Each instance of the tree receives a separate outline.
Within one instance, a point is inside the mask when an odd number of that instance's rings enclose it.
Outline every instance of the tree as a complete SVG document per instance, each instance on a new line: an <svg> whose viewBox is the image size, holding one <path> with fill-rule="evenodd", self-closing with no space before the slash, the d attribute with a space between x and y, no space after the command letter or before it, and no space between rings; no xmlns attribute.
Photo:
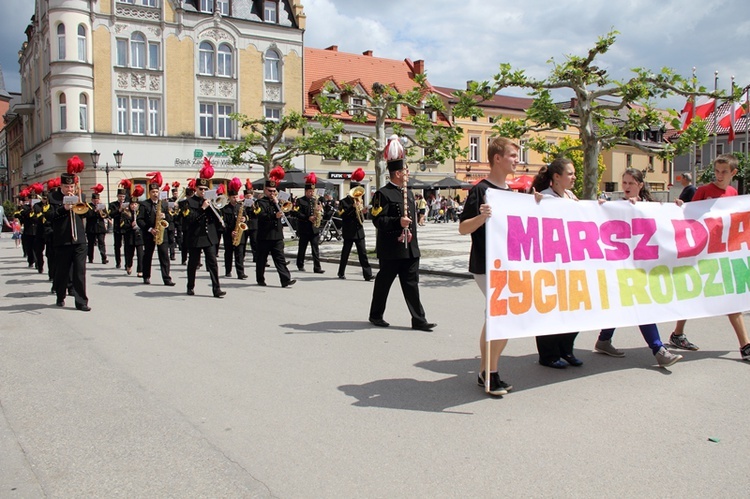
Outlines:
<svg viewBox="0 0 750 499"><path fill-rule="evenodd" d="M722 97L722 93L709 93L703 88L696 88L694 79L689 81L665 67L657 74L642 68L632 69L633 75L628 81L619 81L610 77L606 70L595 65L597 56L605 54L615 42L618 32L613 30L599 40L586 56L567 55L561 64L550 58L552 69L545 79L530 78L523 70L515 70L508 64L501 64L499 73L493 76L493 82L472 82L467 90L454 92L458 100L455 110L462 115L483 114L477 103L488 99L503 89L513 87L529 89L534 101L527 111L524 119L499 119L493 127L499 134L513 138L519 138L529 132L540 132L571 127L578 130L580 143L572 147L583 152L583 199L596 199L598 187L598 161L601 151L620 145L631 146L648 153L667 158L688 150L692 145L705 143L708 135L704 122L697 119L673 143L659 142L648 143L632 138L640 132L662 129L668 119L675 128L679 128L679 122L673 110L669 117L654 107L655 100L677 94L693 98L703 95ZM569 109L565 109L553 102L552 91L569 88L575 96ZM529 140L529 147L540 152L549 152L546 142L540 138Z"/></svg>
<svg viewBox="0 0 750 499"><path fill-rule="evenodd" d="M296 112L291 112L282 116L278 121L265 119L250 119L245 115L234 113L230 117L237 122L240 127L248 132L239 143L232 144L222 141L220 148L227 153L232 164L259 165L263 167L264 176L267 180L270 171L275 165L280 165L286 169L290 168L294 158L308 153L311 149L311 144L322 144L327 141L332 143L335 138L330 132L310 129L306 119L300 114Z"/></svg>
<svg viewBox="0 0 750 499"><path fill-rule="evenodd" d="M583 152L579 149L580 141L569 137L565 137L557 144L553 145L546 151L544 161L549 163L556 158L564 156L571 160L574 166L576 174L576 179L572 190L578 198L583 198L584 186L582 173L584 169ZM606 167L603 158L600 154L597 163L597 185Z"/></svg>
<svg viewBox="0 0 750 499"><path fill-rule="evenodd" d="M750 155L740 152L734 152L733 154L738 160L738 171L734 178L738 184L738 194L745 194L750 180ZM712 164L707 168L703 169L698 176L697 182L704 184L710 183L714 181L715 177Z"/></svg>
<svg viewBox="0 0 750 499"><path fill-rule="evenodd" d="M388 136L394 133L406 139L407 162L414 164L441 163L467 153L457 145L463 132L460 128L433 122L431 114L446 111L443 102L429 90L425 74L416 74L414 79L418 86L402 94L390 85L373 83L371 93L357 91L352 85L346 84L337 89L330 83L316 100L321 112L315 119L328 134L310 138L309 152L348 161L365 158L373 158L375 163L377 189L385 184L386 163L382 155ZM348 111L354 123L363 124L373 123L373 131L362 131L360 127L349 127L335 115ZM400 106L405 106L415 113L404 118L414 130L408 134L403 125L396 120ZM330 136L349 136L349 141L331 141ZM354 95L360 100L356 103L347 102L342 98Z"/></svg>

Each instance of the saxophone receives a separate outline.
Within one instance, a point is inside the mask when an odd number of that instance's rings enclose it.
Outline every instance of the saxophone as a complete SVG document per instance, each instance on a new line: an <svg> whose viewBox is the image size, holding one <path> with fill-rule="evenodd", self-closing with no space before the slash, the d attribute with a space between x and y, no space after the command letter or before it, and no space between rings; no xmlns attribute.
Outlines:
<svg viewBox="0 0 750 499"><path fill-rule="evenodd" d="M243 234L248 228L246 224L243 222L241 220L244 210L244 206L238 203L239 209L236 214L236 222L233 234L232 244L236 247L240 245Z"/></svg>
<svg viewBox="0 0 750 499"><path fill-rule="evenodd" d="M162 200L158 200L157 205L155 221L155 226L154 241L156 246L161 245L164 239L164 234L165 230L169 225L168 221L161 219L162 211Z"/></svg>
<svg viewBox="0 0 750 499"><path fill-rule="evenodd" d="M314 198L314 203L313 208L314 212L313 214L314 216L313 227L318 228L320 227L322 220L322 210L320 209L319 202L317 195L313 194Z"/></svg>

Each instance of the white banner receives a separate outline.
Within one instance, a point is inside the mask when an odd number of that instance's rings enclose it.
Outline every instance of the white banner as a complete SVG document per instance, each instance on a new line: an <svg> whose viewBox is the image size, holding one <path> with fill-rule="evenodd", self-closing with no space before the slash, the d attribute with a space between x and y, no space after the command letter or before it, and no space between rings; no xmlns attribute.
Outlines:
<svg viewBox="0 0 750 499"><path fill-rule="evenodd" d="M733 313L750 309L750 195L686 203L682 208L670 203L647 203L579 201L545 197L538 205L532 195L487 189L487 200L494 214L487 220L487 339L512 338L645 324Z"/></svg>

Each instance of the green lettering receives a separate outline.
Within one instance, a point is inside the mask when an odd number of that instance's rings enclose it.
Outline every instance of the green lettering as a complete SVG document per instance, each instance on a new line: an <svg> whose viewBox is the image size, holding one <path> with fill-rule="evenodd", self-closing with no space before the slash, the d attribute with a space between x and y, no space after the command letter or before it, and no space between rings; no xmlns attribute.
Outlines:
<svg viewBox="0 0 750 499"><path fill-rule="evenodd" d="M692 266L678 266L673 269L673 279L677 300L684 300L698 297L701 293L702 288L700 275L696 269Z"/></svg>
<svg viewBox="0 0 750 499"><path fill-rule="evenodd" d="M710 259L708 260L700 260L698 263L698 269L700 274L706 276L703 286L703 294L705 297L724 296L724 288L721 282L715 282L719 271L719 265L717 259Z"/></svg>
<svg viewBox="0 0 750 499"><path fill-rule="evenodd" d="M674 294L674 285L671 277L669 268L664 265L660 265L653 268L648 275L649 287L650 295L657 304L665 304L671 302Z"/></svg>
<svg viewBox="0 0 750 499"><path fill-rule="evenodd" d="M734 280L737 294L741 294L747 292L750 287L750 257L747 258L747 263L741 259L735 259L731 260L731 263L734 276Z"/></svg>
<svg viewBox="0 0 750 499"><path fill-rule="evenodd" d="M651 301L646 290L647 282L647 275L643 269L617 269L617 275L621 304L623 306L633 306L636 302L639 304L651 304Z"/></svg>

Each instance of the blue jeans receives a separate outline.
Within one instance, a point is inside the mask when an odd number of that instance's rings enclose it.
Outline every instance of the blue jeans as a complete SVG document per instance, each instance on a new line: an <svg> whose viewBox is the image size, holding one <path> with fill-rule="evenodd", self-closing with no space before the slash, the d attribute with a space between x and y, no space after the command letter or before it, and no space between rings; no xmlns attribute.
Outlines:
<svg viewBox="0 0 750 499"><path fill-rule="evenodd" d="M654 324L648 324L644 325L640 325L639 328L642 335L654 354L655 355L663 345L659 333L657 326ZM601 341L608 341L612 339L615 329L614 327L610 329L602 329L598 338Z"/></svg>

